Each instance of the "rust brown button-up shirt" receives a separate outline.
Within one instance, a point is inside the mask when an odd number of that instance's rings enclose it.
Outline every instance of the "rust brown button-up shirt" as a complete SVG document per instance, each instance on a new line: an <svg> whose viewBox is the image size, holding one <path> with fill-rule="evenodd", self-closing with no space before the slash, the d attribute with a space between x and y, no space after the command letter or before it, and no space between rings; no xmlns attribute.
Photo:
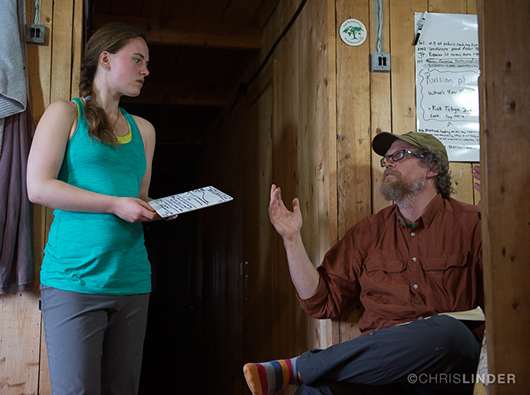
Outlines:
<svg viewBox="0 0 530 395"><path fill-rule="evenodd" d="M316 295L300 302L304 310L314 318L331 318L339 315L344 309L360 300L365 310L359 320L359 327L362 333L381 326L391 326L427 317L443 312L464 311L483 305L481 234L480 222L476 206L463 203L451 198L444 199L439 193L431 202L412 229L405 224L395 204L359 222L326 254L319 269L320 281Z"/></svg>

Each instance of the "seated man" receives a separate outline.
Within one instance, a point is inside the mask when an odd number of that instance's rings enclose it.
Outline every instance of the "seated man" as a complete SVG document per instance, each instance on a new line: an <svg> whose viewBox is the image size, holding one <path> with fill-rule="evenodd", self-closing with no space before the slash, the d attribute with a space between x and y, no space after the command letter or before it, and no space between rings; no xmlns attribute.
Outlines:
<svg viewBox="0 0 530 395"><path fill-rule="evenodd" d="M280 188L272 185L269 211L271 222L283 239L291 276L303 309L314 318L335 318L359 299L365 310L359 320L360 337L320 350L311 350L291 359L246 364L243 370L252 394L273 394L290 384L299 385L296 394L397 394L401 393L430 394L472 394L480 350L479 339L464 322L440 313L466 311L483 305L481 237L481 228L477 207L449 198L452 190L447 152L441 142L429 134L412 132L402 135L379 133L373 140L373 151L382 156L381 164L385 169L381 193L385 199L396 203L357 223L326 255L317 270L307 255L301 236L302 218L298 199L293 199L293 212L289 211L282 201ZM479 169L475 168L474 176L479 179Z"/></svg>

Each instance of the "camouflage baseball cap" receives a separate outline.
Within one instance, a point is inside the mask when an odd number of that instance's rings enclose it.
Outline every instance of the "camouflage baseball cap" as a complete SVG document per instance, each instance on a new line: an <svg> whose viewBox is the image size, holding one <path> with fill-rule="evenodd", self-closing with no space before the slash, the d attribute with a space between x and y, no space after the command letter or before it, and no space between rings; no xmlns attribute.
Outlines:
<svg viewBox="0 0 530 395"><path fill-rule="evenodd" d="M437 155L447 160L448 160L447 152L443 144L434 136L426 133L412 131L405 134L400 135L384 132L377 134L374 138L372 144L373 150L379 155L384 156L390 147L396 139L399 139L420 148L429 148Z"/></svg>

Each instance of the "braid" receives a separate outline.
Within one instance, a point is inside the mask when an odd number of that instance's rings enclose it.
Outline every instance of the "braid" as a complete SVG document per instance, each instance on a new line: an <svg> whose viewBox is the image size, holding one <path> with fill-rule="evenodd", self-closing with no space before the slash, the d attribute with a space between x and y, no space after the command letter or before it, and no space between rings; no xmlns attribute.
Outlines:
<svg viewBox="0 0 530 395"><path fill-rule="evenodd" d="M89 135L104 143L117 146L117 141L106 114L102 107L97 104L93 98L93 81L97 67L97 63L94 65L88 65L85 63L81 68L79 87L79 96L85 98L85 118L88 125L88 131Z"/></svg>
<svg viewBox="0 0 530 395"><path fill-rule="evenodd" d="M79 91L79 96L85 98L85 116L88 126L88 130L89 136L96 138L97 140L110 145L118 147L118 142L113 130L113 126L109 123L106 112L102 107L98 105L93 88L93 84L94 78L98 69L99 57L103 51L107 51L112 54L116 53L131 39L139 37L145 39L144 33L134 27L120 23L110 23L97 30L87 43L84 59L80 72ZM91 100L87 100L89 95Z"/></svg>

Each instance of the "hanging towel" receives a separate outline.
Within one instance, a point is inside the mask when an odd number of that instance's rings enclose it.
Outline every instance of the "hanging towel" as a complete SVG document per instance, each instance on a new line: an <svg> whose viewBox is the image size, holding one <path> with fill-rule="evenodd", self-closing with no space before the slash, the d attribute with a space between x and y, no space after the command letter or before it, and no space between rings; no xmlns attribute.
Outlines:
<svg viewBox="0 0 530 395"><path fill-rule="evenodd" d="M6 117L22 112L26 109L27 88L26 83L25 62L26 58L25 53L25 45L23 40L24 12L24 2L20 0L16 1L10 0L0 0L0 47L0 152L3 139L3 131Z"/></svg>
<svg viewBox="0 0 530 395"><path fill-rule="evenodd" d="M5 119L4 142L0 159L0 294L25 291L31 287L34 274L32 247L31 220L31 205L27 197L26 178L26 165L31 142L35 129L29 106L26 111L9 117Z"/></svg>

